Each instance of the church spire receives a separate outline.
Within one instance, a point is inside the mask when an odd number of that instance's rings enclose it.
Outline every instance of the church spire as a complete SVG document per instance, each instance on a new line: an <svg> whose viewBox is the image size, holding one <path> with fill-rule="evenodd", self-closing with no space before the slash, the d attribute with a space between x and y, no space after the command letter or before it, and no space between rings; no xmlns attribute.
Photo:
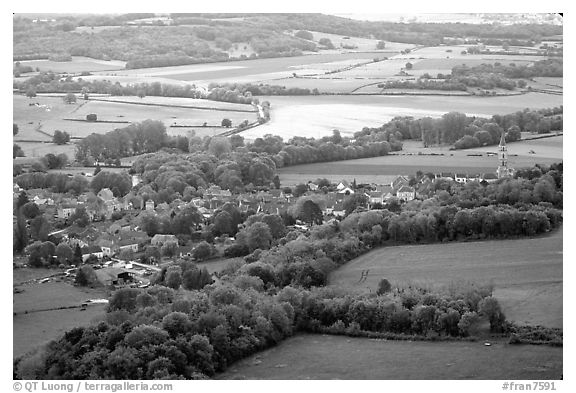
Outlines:
<svg viewBox="0 0 576 393"><path fill-rule="evenodd" d="M498 154L499 165L497 169L497 174L498 178L508 177L510 174L510 170L508 167L508 156L506 143L505 138L505 133L506 132L502 131L499 145Z"/></svg>

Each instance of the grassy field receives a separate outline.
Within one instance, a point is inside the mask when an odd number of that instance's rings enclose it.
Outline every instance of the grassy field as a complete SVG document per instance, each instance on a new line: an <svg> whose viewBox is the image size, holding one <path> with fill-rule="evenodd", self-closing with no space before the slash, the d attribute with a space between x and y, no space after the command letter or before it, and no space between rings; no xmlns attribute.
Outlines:
<svg viewBox="0 0 576 393"><path fill-rule="evenodd" d="M329 380L333 379L350 380L432 380L533 379L540 380L559 379L563 374L563 349L545 346L520 345L514 346L499 342L484 347L483 342L424 342L390 341L339 336L305 334L296 336L285 341L276 347L262 352L233 364L226 372L218 375L216 379Z"/></svg>
<svg viewBox="0 0 576 393"><path fill-rule="evenodd" d="M561 229L551 234L537 238L523 239L446 243L440 244L386 247L376 249L346 264L329 276L329 285L355 292L373 292L381 278L386 278L396 285L403 286L414 284L429 287L443 287L471 281L481 284L493 284L495 289L494 295L498 298L508 319L520 323L553 327L562 327L563 247L563 231ZM361 271L367 269L371 270L365 283L357 284Z"/></svg>
<svg viewBox="0 0 576 393"><path fill-rule="evenodd" d="M84 312L77 308L61 310L40 311L62 307L77 306L89 299L106 298L108 294L102 289L93 289L76 287L60 279L47 282L41 284L37 282L22 284L22 282L47 276L55 273L57 271L45 269L15 269L13 275L14 286L23 292L13 294L13 312L18 314L13 316L13 356L21 355L53 339L57 338L64 332L75 326L83 326L103 316L105 309L104 305L91 305Z"/></svg>
<svg viewBox="0 0 576 393"><path fill-rule="evenodd" d="M121 70L125 68L125 62L116 60L107 61L84 57L73 56L72 61L66 62L58 62L47 60L42 60L20 61L21 65L34 67L34 69L38 68L40 72L51 71L58 73L68 72L69 73L79 73L84 71L88 72Z"/></svg>
<svg viewBox="0 0 576 393"><path fill-rule="evenodd" d="M395 116L409 115L419 117L428 116L437 117L451 111L457 111L476 116L490 117L494 114L505 114L528 108L545 108L563 105L562 96L536 93L529 93L523 95L504 97L406 96L294 96L290 97L278 96L264 96L259 99L271 101L272 120L262 126L247 131L241 134L248 138L254 138L269 134L279 135L286 139L296 136L305 135L311 137L330 135L334 129L339 129L343 135L350 135L366 126L371 127L381 126Z"/></svg>

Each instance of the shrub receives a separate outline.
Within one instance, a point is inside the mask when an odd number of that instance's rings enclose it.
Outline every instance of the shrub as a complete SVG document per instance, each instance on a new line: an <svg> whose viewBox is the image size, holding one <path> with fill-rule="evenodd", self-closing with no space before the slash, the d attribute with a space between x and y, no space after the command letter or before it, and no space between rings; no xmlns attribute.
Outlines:
<svg viewBox="0 0 576 393"><path fill-rule="evenodd" d="M385 278L380 280L377 291L376 290L377 295L382 295L391 291L391 286L390 282L386 279Z"/></svg>
<svg viewBox="0 0 576 393"><path fill-rule="evenodd" d="M96 122L97 120L97 114L87 114L86 116L86 120L92 122Z"/></svg>

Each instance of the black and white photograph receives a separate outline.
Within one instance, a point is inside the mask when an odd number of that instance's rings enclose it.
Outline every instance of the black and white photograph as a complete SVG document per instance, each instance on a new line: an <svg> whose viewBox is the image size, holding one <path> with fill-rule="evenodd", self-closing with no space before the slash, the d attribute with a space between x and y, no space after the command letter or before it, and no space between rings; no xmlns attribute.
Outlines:
<svg viewBox="0 0 576 393"><path fill-rule="evenodd" d="M512 12L406 12L393 3L373 9L364 3L341 10L299 7L275 12L251 7L195 7L191 1L172 12L138 12L138 6L100 11L97 3L85 3L82 11L35 12L33 8L11 14L13 137L12 218L12 391L189 391L210 386L189 380L244 380L336 380L381 381L368 389L385 391L386 381L418 381L492 381L485 391L564 390L563 306L563 224L563 71L564 17L562 12L526 12L518 2Z"/></svg>

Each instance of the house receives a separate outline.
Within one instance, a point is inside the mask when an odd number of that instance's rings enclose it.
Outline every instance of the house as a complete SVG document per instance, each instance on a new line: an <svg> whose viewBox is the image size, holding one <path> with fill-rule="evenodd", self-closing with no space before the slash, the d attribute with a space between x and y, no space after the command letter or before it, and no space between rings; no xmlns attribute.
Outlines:
<svg viewBox="0 0 576 393"><path fill-rule="evenodd" d="M103 188L98 192L97 196L105 202L110 201L112 201L114 198L113 192L108 188Z"/></svg>
<svg viewBox="0 0 576 393"><path fill-rule="evenodd" d="M409 179L405 176L402 175L398 176L392 181L391 186L394 190L399 190L401 187L410 185L409 184Z"/></svg>
<svg viewBox="0 0 576 393"><path fill-rule="evenodd" d="M91 255L95 256L99 259L103 258L104 255L102 250L101 247L97 246L86 246L88 247L84 247L81 249L82 253L82 259L84 263Z"/></svg>
<svg viewBox="0 0 576 393"><path fill-rule="evenodd" d="M179 246L177 250L176 251L176 255L177 255L181 258L188 257L192 257L193 253L193 247L191 246Z"/></svg>
<svg viewBox="0 0 576 393"><path fill-rule="evenodd" d="M155 246L159 246L160 247L167 243L178 243L178 241L175 235L156 234L151 240L151 244Z"/></svg>
<svg viewBox="0 0 576 393"><path fill-rule="evenodd" d="M413 187L407 186L402 186L397 192L397 198L406 201L410 201L414 199L415 199L416 193L415 189Z"/></svg>
<svg viewBox="0 0 576 393"><path fill-rule="evenodd" d="M460 173L456 173L454 177L454 180L459 183L465 184L468 180L468 175L466 174Z"/></svg>
<svg viewBox="0 0 576 393"><path fill-rule="evenodd" d="M346 195L351 195L355 193L355 191L350 187L345 187L337 191L339 194Z"/></svg>
<svg viewBox="0 0 576 393"><path fill-rule="evenodd" d="M345 216L345 211L344 204L341 202L337 202L334 206L332 210L332 214L337 217L341 217Z"/></svg>
<svg viewBox="0 0 576 393"><path fill-rule="evenodd" d="M66 219L73 215L76 211L76 206L67 205L63 205L57 208L57 217L60 219Z"/></svg>
<svg viewBox="0 0 576 393"><path fill-rule="evenodd" d="M441 172L440 174L435 177L441 179L449 180L453 181L454 179L454 174L449 172Z"/></svg>
<svg viewBox="0 0 576 393"><path fill-rule="evenodd" d="M339 191L346 188L351 188L350 184L345 180L342 180L337 186L337 191Z"/></svg>
<svg viewBox="0 0 576 393"><path fill-rule="evenodd" d="M145 210L148 211L154 211L155 205L153 200L150 199L146 201L145 206Z"/></svg>
<svg viewBox="0 0 576 393"><path fill-rule="evenodd" d="M118 242L118 246L119 252L125 251L138 252L139 248L139 244L137 240L133 239L123 239Z"/></svg>
<svg viewBox="0 0 576 393"><path fill-rule="evenodd" d="M481 180L490 183L496 182L498 180L498 176L494 173L486 173L481 175Z"/></svg>

